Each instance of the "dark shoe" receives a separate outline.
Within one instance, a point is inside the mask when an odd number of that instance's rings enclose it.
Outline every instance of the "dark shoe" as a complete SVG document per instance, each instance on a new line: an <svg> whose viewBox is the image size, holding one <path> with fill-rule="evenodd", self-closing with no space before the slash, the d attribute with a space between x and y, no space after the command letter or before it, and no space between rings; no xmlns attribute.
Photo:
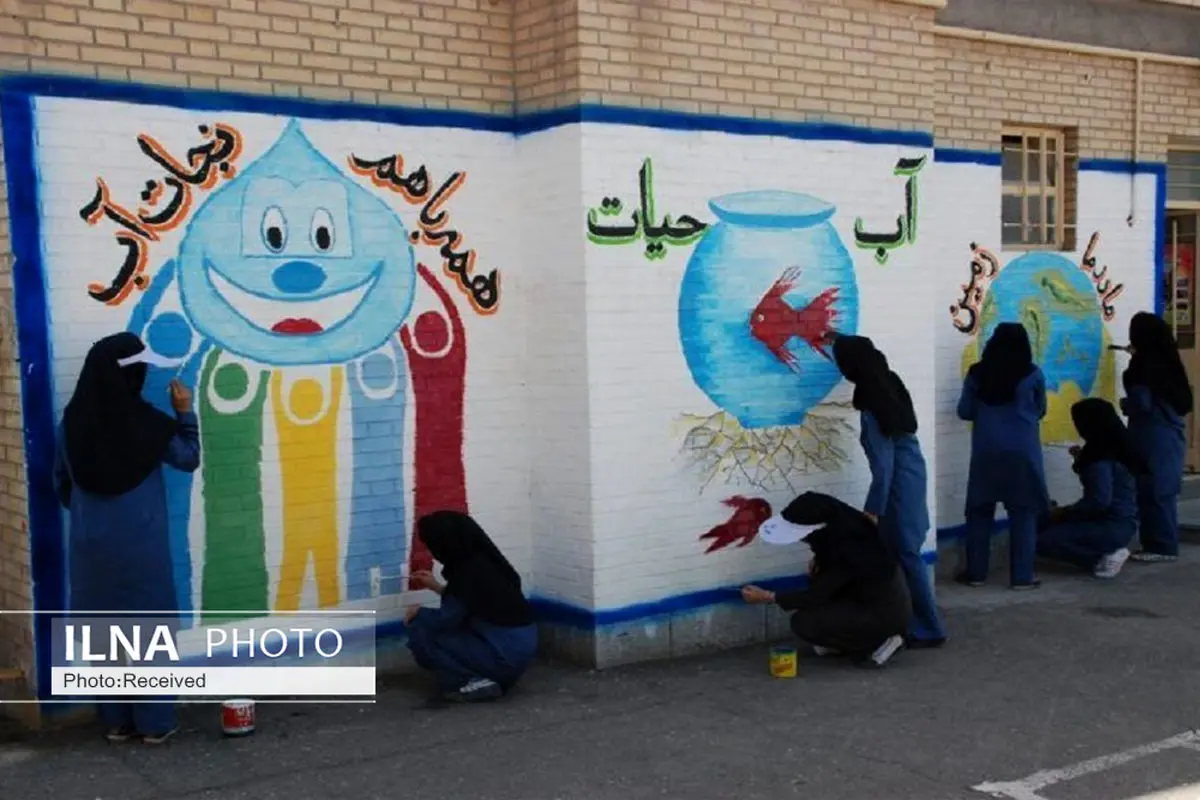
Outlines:
<svg viewBox="0 0 1200 800"><path fill-rule="evenodd" d="M946 638L942 637L929 639L922 639L906 637L905 642L906 647L911 650L934 649L942 647L946 642Z"/></svg>
<svg viewBox="0 0 1200 800"><path fill-rule="evenodd" d="M968 577L968 575L964 572L955 577L955 582L962 585L974 588L984 587L985 583L983 580L974 580Z"/></svg>
<svg viewBox="0 0 1200 800"><path fill-rule="evenodd" d="M1178 556L1145 551L1141 551L1131 555L1130 560L1141 563L1169 563L1177 561Z"/></svg>
<svg viewBox="0 0 1200 800"><path fill-rule="evenodd" d="M1035 580L1029 583L1019 584L1011 584L1010 589L1017 591L1026 591L1040 588L1041 584L1041 580Z"/></svg>
<svg viewBox="0 0 1200 800"><path fill-rule="evenodd" d="M119 743L127 741L137 735L135 731L129 727L111 728L105 732L105 738L112 743Z"/></svg>

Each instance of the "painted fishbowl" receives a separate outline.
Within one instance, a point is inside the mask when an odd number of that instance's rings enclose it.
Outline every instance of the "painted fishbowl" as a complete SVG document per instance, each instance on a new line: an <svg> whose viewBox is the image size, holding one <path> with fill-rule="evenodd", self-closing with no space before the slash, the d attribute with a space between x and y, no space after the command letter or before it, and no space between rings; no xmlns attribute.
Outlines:
<svg viewBox="0 0 1200 800"><path fill-rule="evenodd" d="M686 268L679 296L678 321L681 346L693 380L709 399L747 429L800 425L842 380L825 338L831 329L848 335L857 332L859 301L852 257L830 221L837 207L810 195L779 190L762 190L729 194L710 200L709 206L718 219L696 246Z"/></svg>

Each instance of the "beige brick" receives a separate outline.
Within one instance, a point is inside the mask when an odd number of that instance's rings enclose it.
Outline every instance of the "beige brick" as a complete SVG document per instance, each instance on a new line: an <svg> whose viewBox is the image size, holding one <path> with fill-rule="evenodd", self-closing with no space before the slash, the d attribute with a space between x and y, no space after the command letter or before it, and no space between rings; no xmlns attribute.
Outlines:
<svg viewBox="0 0 1200 800"><path fill-rule="evenodd" d="M83 60L97 64L114 65L129 67L139 67L143 65L141 52L122 48L91 46L82 46L80 50L80 55Z"/></svg>
<svg viewBox="0 0 1200 800"><path fill-rule="evenodd" d="M92 31L82 27L38 21L29 21L28 26L28 32L32 38L50 41L62 41L80 43L90 43L95 40Z"/></svg>
<svg viewBox="0 0 1200 800"><path fill-rule="evenodd" d="M214 76L226 76L231 75L231 69L229 63L222 60L179 56L175 60L175 66L180 72Z"/></svg>
<svg viewBox="0 0 1200 800"><path fill-rule="evenodd" d="M77 22L77 9L51 5L47 5L43 10L44 19L51 22L72 23Z"/></svg>
<svg viewBox="0 0 1200 800"><path fill-rule="evenodd" d="M304 50L311 50L311 41L308 37L275 32L259 31L258 40L261 45L274 48Z"/></svg>
<svg viewBox="0 0 1200 800"><path fill-rule="evenodd" d="M172 19L184 19L186 15L185 8L185 3L174 0L125 0L125 7L128 14L161 17Z"/></svg>
<svg viewBox="0 0 1200 800"><path fill-rule="evenodd" d="M308 69L270 65L265 65L260 68L263 78L274 81L282 81L290 83L305 84L312 82L312 72Z"/></svg>
<svg viewBox="0 0 1200 800"><path fill-rule="evenodd" d="M132 49L155 52L174 53L183 54L187 53L187 41L170 37L150 36L139 34L129 34L129 45Z"/></svg>
<svg viewBox="0 0 1200 800"><path fill-rule="evenodd" d="M82 25L94 28L109 28L128 31L136 31L140 30L139 20L135 17L128 14L102 11L79 10L78 15L78 21Z"/></svg>
<svg viewBox="0 0 1200 800"><path fill-rule="evenodd" d="M222 25L212 25L190 22L173 22L173 30L175 35L180 37L221 42L228 41L230 37L229 29Z"/></svg>

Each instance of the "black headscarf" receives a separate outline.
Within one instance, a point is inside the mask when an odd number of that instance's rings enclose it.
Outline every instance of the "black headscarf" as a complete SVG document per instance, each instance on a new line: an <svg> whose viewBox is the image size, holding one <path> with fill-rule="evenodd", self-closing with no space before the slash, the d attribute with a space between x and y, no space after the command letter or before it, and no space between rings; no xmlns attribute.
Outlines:
<svg viewBox="0 0 1200 800"><path fill-rule="evenodd" d="M1075 460L1074 469L1079 474L1088 466L1101 461L1119 461L1134 475L1143 474L1147 471L1147 465L1131 435L1111 403L1101 398L1087 398L1072 405L1071 414L1076 430L1085 442Z"/></svg>
<svg viewBox="0 0 1200 800"><path fill-rule="evenodd" d="M788 522L799 525L824 524L821 528L808 535L805 540L811 549L819 568L844 570L859 581L875 583L889 580L894 574L898 561L897 555L885 541L877 526L859 510L830 495L810 491L798 496L780 514Z"/></svg>
<svg viewBox="0 0 1200 800"><path fill-rule="evenodd" d="M1185 416L1193 410L1193 394L1174 337L1168 324L1156 315L1148 312L1138 312L1131 320L1129 330L1130 343L1134 351L1130 363L1122 378L1127 392L1132 385L1144 385L1155 398L1168 404L1181 416Z"/></svg>
<svg viewBox="0 0 1200 800"><path fill-rule="evenodd" d="M984 349L980 360L969 369L968 374L976 383L978 399L985 405L994 406L1004 405L1013 402L1018 384L1035 370L1029 335L1020 323L1008 322L997 325Z"/></svg>
<svg viewBox="0 0 1200 800"><path fill-rule="evenodd" d="M177 428L177 421L144 400L141 395L147 371L145 362L121 366L118 362L143 351L146 347L135 334L124 332L97 341L88 352L73 395L65 409L63 423L66 455L73 484L92 494L114 496L123 494L137 487L161 464L167 447Z"/></svg>
<svg viewBox="0 0 1200 800"><path fill-rule="evenodd" d="M443 565L443 575L446 580L446 593L460 601L471 615L485 622L504 627L518 627L533 623L533 612L523 593L520 576L474 519L464 513L443 509L422 517L417 524L417 533L435 560Z"/></svg>
<svg viewBox="0 0 1200 800"><path fill-rule="evenodd" d="M833 344L834 359L843 376L854 385L853 406L857 409L870 412L875 418L884 434L889 437L917 433L917 421L911 397L899 376L889 368L886 358L868 338L859 336L837 335Z"/></svg>

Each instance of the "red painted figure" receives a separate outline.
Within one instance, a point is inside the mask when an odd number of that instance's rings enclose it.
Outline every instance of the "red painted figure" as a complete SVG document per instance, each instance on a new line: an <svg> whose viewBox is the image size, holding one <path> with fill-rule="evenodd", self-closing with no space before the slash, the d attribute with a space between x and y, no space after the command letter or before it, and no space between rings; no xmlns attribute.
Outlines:
<svg viewBox="0 0 1200 800"><path fill-rule="evenodd" d="M770 504L766 500L759 498L747 498L739 495L725 499L722 504L735 510L728 520L700 536L701 540L709 539L713 540L705 553L709 553L725 548L740 540L739 547L745 547L755 538L762 523L771 517L772 511Z"/></svg>
<svg viewBox="0 0 1200 800"><path fill-rule="evenodd" d="M793 371L799 371L799 360L786 344L794 337L798 337L819 353L828 359L827 338L838 312L833 306L838 297L838 287L831 287L823 291L803 309L795 309L784 299L784 295L791 290L800 274L799 267L789 267L770 288L751 312L749 325L751 336L768 348L772 354Z"/></svg>
<svg viewBox="0 0 1200 800"><path fill-rule="evenodd" d="M467 358L465 330L461 317L449 294L424 264L417 264L418 273L440 299L445 313L427 311L418 316L411 332L407 324L402 327L399 335L407 356L415 401L414 523L423 516L437 510L450 510L468 513L463 452L465 371ZM410 572L432 570L433 558L418 537L413 535L410 561Z"/></svg>

